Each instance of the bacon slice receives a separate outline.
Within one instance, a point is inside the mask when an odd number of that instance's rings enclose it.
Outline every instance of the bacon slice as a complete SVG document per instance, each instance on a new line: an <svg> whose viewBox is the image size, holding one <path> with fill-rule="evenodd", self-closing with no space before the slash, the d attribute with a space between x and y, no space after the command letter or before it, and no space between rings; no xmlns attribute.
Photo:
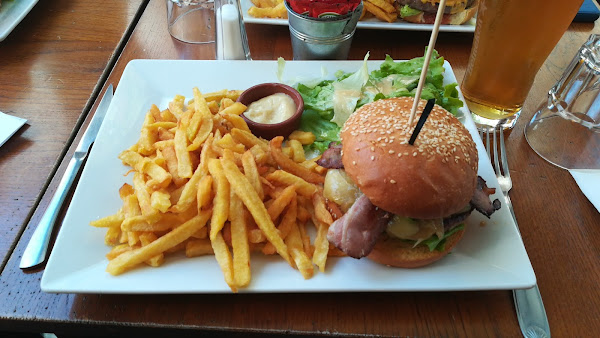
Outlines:
<svg viewBox="0 0 600 338"><path fill-rule="evenodd" d="M344 167L342 161L342 145L339 143L331 142L328 149L323 153L321 157L317 162L318 165L329 169L341 169Z"/></svg>
<svg viewBox="0 0 600 338"><path fill-rule="evenodd" d="M475 192L470 202L471 206L484 215L489 218L496 210L500 209L501 205L500 201L497 199L492 202L489 196L495 193L495 188L491 188L487 187L486 182L481 176L478 176L477 187Z"/></svg>
<svg viewBox="0 0 600 338"><path fill-rule="evenodd" d="M373 205L365 195L361 195L347 212L330 226L327 237L329 241L346 254L354 258L360 258L369 254L373 248L379 236L385 229L391 214Z"/></svg>

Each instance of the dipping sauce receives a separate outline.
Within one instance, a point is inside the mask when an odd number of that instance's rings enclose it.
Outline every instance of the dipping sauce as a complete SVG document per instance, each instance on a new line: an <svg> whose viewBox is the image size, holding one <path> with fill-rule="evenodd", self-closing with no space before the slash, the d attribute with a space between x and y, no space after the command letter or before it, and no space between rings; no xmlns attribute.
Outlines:
<svg viewBox="0 0 600 338"><path fill-rule="evenodd" d="M282 122L292 117L296 111L297 107L293 99L288 95L284 93L275 93L251 103L243 114L249 119L257 123L270 124L274 124Z"/></svg>

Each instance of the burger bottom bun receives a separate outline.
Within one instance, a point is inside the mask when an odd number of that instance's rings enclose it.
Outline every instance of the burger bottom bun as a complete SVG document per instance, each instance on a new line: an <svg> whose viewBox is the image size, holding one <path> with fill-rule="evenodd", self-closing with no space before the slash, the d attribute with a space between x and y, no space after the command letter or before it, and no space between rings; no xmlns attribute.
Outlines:
<svg viewBox="0 0 600 338"><path fill-rule="evenodd" d="M415 247L405 241L391 237L384 232L378 240L375 246L367 258L384 265L402 268L415 268L428 265L442 258L450 252L462 238L464 233L464 229L456 232L446 239L444 251L430 251L428 247L423 245Z"/></svg>
<svg viewBox="0 0 600 338"><path fill-rule="evenodd" d="M475 5L457 13L453 14L444 14L442 18L442 24L461 25L467 22L473 18L477 12L478 5L476 3ZM434 24L435 20L436 13L430 13L420 12L419 14L411 16L403 17L402 20L413 23L426 24Z"/></svg>

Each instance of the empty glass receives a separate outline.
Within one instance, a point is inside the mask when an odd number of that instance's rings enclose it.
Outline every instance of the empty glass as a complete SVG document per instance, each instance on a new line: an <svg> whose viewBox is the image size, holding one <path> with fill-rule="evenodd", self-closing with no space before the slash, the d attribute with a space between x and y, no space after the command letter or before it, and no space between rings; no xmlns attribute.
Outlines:
<svg viewBox="0 0 600 338"><path fill-rule="evenodd" d="M542 157L551 163L566 169L600 169L600 36L593 33L579 51L554 87L549 91L547 101L542 104L525 129L525 136L530 146Z"/></svg>
<svg viewBox="0 0 600 338"><path fill-rule="evenodd" d="M183 42L199 44L211 43L215 43L215 23L214 0L167 0L167 9L168 29L171 36Z"/></svg>

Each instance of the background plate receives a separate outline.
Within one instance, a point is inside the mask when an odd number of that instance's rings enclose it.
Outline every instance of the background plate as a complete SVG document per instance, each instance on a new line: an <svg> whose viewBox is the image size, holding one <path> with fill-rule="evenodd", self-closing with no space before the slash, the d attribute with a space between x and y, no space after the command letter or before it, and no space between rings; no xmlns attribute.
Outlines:
<svg viewBox="0 0 600 338"><path fill-rule="evenodd" d="M421 31L431 31L434 26L430 24L416 24L403 21L400 20L392 23L381 21L374 18L370 18L358 22L357 28L362 29L404 30ZM257 18L253 17L248 14L248 10L252 5L251 0L241 0L242 11L245 23L265 24L274 25L288 25L288 19ZM462 25L440 25L440 32L459 32L474 33L476 20L473 19Z"/></svg>
<svg viewBox="0 0 600 338"><path fill-rule="evenodd" d="M0 7L0 41L3 41L8 35L21 21L30 11L34 7L38 0L6 0L2 2L2 7Z"/></svg>
<svg viewBox="0 0 600 338"><path fill-rule="evenodd" d="M226 89L244 89L263 82L276 82L277 63L273 61L200 61L134 60L127 65L73 197L42 278L41 289L46 292L93 293L230 293L213 255L189 259L182 254L169 257L160 269L144 266L116 277L104 272L108 262L104 255L111 249L103 243L106 229L90 227L90 221L115 213L122 205L117 189L125 182L131 183L132 175L124 176L128 170L117 157L120 152L134 144L139 137L145 113L153 103L164 109L175 94L181 94L191 98L194 85L204 92ZM377 264L366 259L329 258L326 273L317 273L311 280L304 280L299 272L289 267L282 258L252 255L252 281L249 287L239 292L269 292L422 291L471 290L528 288L535 284L535 276L523 244L508 209L504 206L489 220L475 211L467 222L467 230L463 239L446 258L429 266L417 269L396 269ZM285 82L306 81L317 78L332 77L336 70L357 71L362 61L291 61L286 63L284 75ZM461 109L462 118L476 141L480 156L479 173L497 192L492 198L501 198L501 193L489 160L466 108ZM445 83L456 82L450 66L446 61ZM381 61L373 61L369 63L369 70L376 69Z"/></svg>

